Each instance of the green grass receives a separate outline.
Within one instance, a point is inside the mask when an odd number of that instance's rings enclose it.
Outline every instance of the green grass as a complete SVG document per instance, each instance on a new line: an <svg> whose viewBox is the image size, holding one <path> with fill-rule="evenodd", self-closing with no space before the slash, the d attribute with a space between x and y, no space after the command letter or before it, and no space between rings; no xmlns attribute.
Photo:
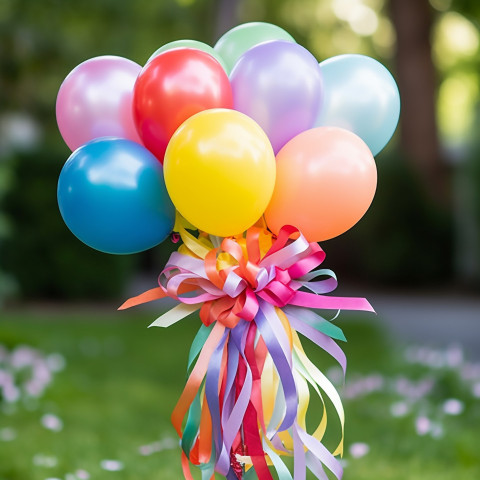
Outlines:
<svg viewBox="0 0 480 480"><path fill-rule="evenodd" d="M176 438L169 416L184 385L188 349L199 325L197 318L191 317L168 329L146 328L156 315L150 312L95 313L66 311L53 313L4 312L0 321L0 343L12 348L20 344L32 345L46 353L59 352L66 358L66 368L58 373L44 396L34 405L19 406L14 412L0 413L0 428L15 428L17 439L0 442L0 480L44 480L48 478L69 479L68 475L80 469L88 471L91 479L120 480L181 480L179 448L165 450L148 456L139 455L138 447L166 438ZM389 387L367 395L345 400L347 423L346 433L347 465L344 478L355 480L467 480L480 478L480 457L478 453L480 406L452 368L435 370L403 362L399 347L391 343L377 326L379 322L366 318L355 319L349 316L347 320L337 319L348 339L345 349L349 362L347 383L373 372L381 374L389 386L399 374L411 379L434 376L435 386L428 396L414 405L410 413L400 419L390 416L390 405L401 397ZM440 416L445 435L437 438L416 435L415 417L424 414L435 420L439 415L439 407L446 398L460 398L466 407L460 416ZM59 432L47 431L39 420L46 413L53 413L63 420L64 428ZM306 345L309 355L325 372L334 364L313 345ZM358 459L351 458L347 447L354 442L366 442L370 447L370 454ZM107 472L99 464L104 459L120 460L125 468L117 472ZM35 465L33 459L38 454L56 457L59 463L53 467ZM328 444L339 430L332 422Z"/></svg>

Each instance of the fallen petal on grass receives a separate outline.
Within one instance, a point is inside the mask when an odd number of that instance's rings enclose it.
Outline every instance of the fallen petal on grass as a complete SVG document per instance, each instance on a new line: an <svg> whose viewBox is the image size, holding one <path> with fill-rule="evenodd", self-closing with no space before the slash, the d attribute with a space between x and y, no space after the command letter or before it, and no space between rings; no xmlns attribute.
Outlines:
<svg viewBox="0 0 480 480"><path fill-rule="evenodd" d="M447 415L455 416L459 415L464 412L465 407L464 403L458 399L452 398L445 401L442 408L444 413Z"/></svg>
<svg viewBox="0 0 480 480"><path fill-rule="evenodd" d="M90 475L86 470L80 469L75 472L75 474L78 480L88 480L90 479Z"/></svg>
<svg viewBox="0 0 480 480"><path fill-rule="evenodd" d="M33 459L33 463L35 466L47 468L53 468L57 466L58 464L58 460L55 456L51 456L39 453L39 454L34 455Z"/></svg>
<svg viewBox="0 0 480 480"><path fill-rule="evenodd" d="M356 459L361 458L365 456L369 453L370 449L369 445L365 443L361 442L356 442L351 445L349 449L349 452L352 457Z"/></svg>
<svg viewBox="0 0 480 480"><path fill-rule="evenodd" d="M401 401L393 403L390 407L390 412L392 416L396 418L400 418L405 416L410 412L410 408L408 404L405 402Z"/></svg>
<svg viewBox="0 0 480 480"><path fill-rule="evenodd" d="M419 436L423 436L430 432L431 428L431 422L427 417L423 416L419 416L418 418L417 416L415 423L416 431Z"/></svg>
<svg viewBox="0 0 480 480"><path fill-rule="evenodd" d="M5 427L5 428L0 429L0 441L9 442L15 440L17 437L16 429L15 431L14 429L9 427Z"/></svg>
<svg viewBox="0 0 480 480"><path fill-rule="evenodd" d="M122 462L117 460L105 459L100 462L100 465L103 470L110 471L119 471L123 470L124 466Z"/></svg>
<svg viewBox="0 0 480 480"><path fill-rule="evenodd" d="M63 428L63 421L57 416L53 414L46 414L41 417L41 423L43 427L49 430L56 432L60 432Z"/></svg>

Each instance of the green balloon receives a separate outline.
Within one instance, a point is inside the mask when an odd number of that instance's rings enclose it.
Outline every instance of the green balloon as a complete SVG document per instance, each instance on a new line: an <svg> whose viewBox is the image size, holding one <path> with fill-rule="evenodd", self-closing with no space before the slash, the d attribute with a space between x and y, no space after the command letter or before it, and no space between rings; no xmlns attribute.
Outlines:
<svg viewBox="0 0 480 480"><path fill-rule="evenodd" d="M196 40L184 39L170 42L164 45L154 52L148 60L147 63L160 54L160 53L177 48L191 48L204 51L214 57L221 65L224 70L228 73L226 64L224 60L217 51L216 51L209 45L205 43Z"/></svg>
<svg viewBox="0 0 480 480"><path fill-rule="evenodd" d="M241 55L251 48L261 43L277 40L284 40L296 43L293 37L287 32L281 28L273 24L261 22L252 22L239 25L228 31L219 39L214 47L215 51L222 57L227 65L227 70L228 75Z"/></svg>

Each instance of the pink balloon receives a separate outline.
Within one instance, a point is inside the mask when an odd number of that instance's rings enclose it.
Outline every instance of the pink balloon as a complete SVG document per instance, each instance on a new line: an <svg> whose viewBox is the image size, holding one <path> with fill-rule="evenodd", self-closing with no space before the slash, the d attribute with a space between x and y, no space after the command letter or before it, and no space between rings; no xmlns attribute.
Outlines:
<svg viewBox="0 0 480 480"><path fill-rule="evenodd" d="M125 58L114 56L100 56L85 61L72 70L62 83L57 96L56 109L57 122L61 134L66 143L72 151L89 141L101 137L110 136L128 139L141 144L133 119L132 107L133 89L136 80L141 70L141 66L132 61Z"/></svg>

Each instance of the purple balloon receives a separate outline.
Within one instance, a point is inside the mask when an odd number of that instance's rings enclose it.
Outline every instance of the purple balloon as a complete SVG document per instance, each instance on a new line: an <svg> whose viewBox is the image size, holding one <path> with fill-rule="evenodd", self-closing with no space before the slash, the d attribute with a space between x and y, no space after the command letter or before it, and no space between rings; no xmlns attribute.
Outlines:
<svg viewBox="0 0 480 480"><path fill-rule="evenodd" d="M101 137L109 136L118 137L131 140L141 144L133 119L132 102L134 84L141 70L141 66L132 61L122 57L112 56L100 56L85 61L72 70L62 83L58 93L56 105L56 112L58 127L63 138L72 151L91 140Z"/></svg>
<svg viewBox="0 0 480 480"><path fill-rule="evenodd" d="M321 71L317 61L309 51L297 44L285 41L273 41L255 46L244 53L235 65L230 76L234 100L234 108L254 119L267 134L276 154L289 140L300 133L313 127L321 106L323 93Z"/></svg>

